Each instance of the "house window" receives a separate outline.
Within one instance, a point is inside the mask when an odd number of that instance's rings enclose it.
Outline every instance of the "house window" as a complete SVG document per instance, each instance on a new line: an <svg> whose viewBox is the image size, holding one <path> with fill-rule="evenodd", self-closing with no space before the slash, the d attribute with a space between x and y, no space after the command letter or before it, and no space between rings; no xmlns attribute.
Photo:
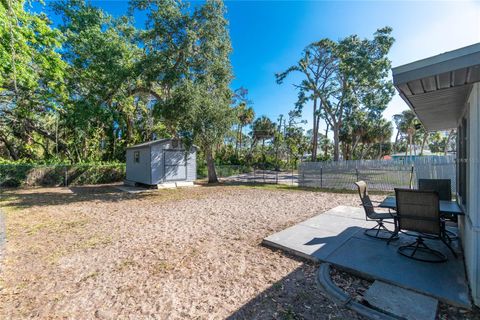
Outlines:
<svg viewBox="0 0 480 320"><path fill-rule="evenodd" d="M135 151L134 154L134 161L135 163L139 163L140 161L140 155L139 151Z"/></svg>
<svg viewBox="0 0 480 320"><path fill-rule="evenodd" d="M467 198L468 192L467 187L468 153L468 123L466 118L463 118L460 125L458 129L458 148L457 152L458 162L458 194L462 204L465 205L467 204Z"/></svg>

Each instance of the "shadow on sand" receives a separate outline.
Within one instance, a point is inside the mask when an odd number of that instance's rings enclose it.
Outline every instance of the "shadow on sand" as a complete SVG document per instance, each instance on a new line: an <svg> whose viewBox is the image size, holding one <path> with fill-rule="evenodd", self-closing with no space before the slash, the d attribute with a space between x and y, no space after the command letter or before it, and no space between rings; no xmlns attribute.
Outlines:
<svg viewBox="0 0 480 320"><path fill-rule="evenodd" d="M25 208L33 206L47 206L68 204L76 202L91 201L93 206L95 201L110 202L116 202L124 200L141 198L149 196L149 193L131 194L122 191L110 185L93 186L74 186L66 188L51 188L17 189L11 189L5 190L0 193L0 198L9 202L9 205L19 208Z"/></svg>
<svg viewBox="0 0 480 320"><path fill-rule="evenodd" d="M241 319L355 319L359 318L354 312L344 307L338 306L330 300L321 290L316 281L316 271L319 265L309 262L307 262L286 254L289 258L304 262L300 266L246 303L227 318L228 320Z"/></svg>

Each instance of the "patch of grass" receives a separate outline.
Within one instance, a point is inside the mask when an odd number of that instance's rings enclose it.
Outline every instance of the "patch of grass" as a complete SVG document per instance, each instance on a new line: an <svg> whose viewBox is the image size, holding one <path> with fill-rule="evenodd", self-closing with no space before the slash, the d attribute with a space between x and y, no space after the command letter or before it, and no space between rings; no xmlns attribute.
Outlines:
<svg viewBox="0 0 480 320"><path fill-rule="evenodd" d="M105 247L113 242L112 238L109 236L94 235L86 240L81 242L76 245L76 248L81 249L93 249L101 247Z"/></svg>
<svg viewBox="0 0 480 320"><path fill-rule="evenodd" d="M116 266L116 270L119 271L123 271L131 267L132 267L138 266L138 263L131 259L126 259L122 261Z"/></svg>
<svg viewBox="0 0 480 320"><path fill-rule="evenodd" d="M92 279L96 278L99 274L98 270L93 272L85 276L81 279L80 278L80 282L83 282L89 280L87 279Z"/></svg>
<svg viewBox="0 0 480 320"><path fill-rule="evenodd" d="M22 223L22 227L24 228L27 235L34 235L42 231L58 234L60 234L68 232L72 232L72 229L80 228L84 226L88 223L88 219L84 219L65 221L55 221L54 219L46 218L45 217L44 221L38 223L30 224L28 222Z"/></svg>
<svg viewBox="0 0 480 320"><path fill-rule="evenodd" d="M151 266L150 272L152 275L156 275L164 273L174 269L174 267L166 261L158 261Z"/></svg>

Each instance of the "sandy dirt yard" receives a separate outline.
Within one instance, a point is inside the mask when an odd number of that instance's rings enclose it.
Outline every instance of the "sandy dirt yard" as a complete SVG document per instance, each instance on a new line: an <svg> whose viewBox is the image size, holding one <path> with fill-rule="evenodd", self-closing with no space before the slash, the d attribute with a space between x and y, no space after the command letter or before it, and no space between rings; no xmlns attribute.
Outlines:
<svg viewBox="0 0 480 320"><path fill-rule="evenodd" d="M7 241L1 266L0 319L35 318L109 319L142 318L177 319L347 319L357 318L356 314L329 301L320 291L315 281L316 266L262 246L261 241L266 236L339 205L359 205L358 195L246 187L220 186L157 191L139 194L127 194L110 186L49 188L0 192L1 205L6 217Z"/></svg>

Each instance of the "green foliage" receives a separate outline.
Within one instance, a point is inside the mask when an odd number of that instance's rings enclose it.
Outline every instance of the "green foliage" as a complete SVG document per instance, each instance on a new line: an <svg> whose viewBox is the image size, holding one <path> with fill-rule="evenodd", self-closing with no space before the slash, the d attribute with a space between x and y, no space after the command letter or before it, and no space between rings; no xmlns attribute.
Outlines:
<svg viewBox="0 0 480 320"><path fill-rule="evenodd" d="M175 135L179 136L191 143L195 142L204 152L207 162L209 182L217 182L215 170L213 146L222 142L225 135L230 129L234 121L234 113L230 106L232 94L229 88L232 77L230 59L231 46L225 16L225 9L222 1L207 1L203 6L195 8L192 13L186 11L181 4L176 4L168 14L173 14L172 19L185 26L186 32L173 40L194 53L189 59L183 61L184 52L175 63L181 66L186 66L184 72L170 92L170 95L157 102L160 113L167 123L175 129ZM163 7L158 7L156 12L159 16L166 14ZM153 15L150 19L155 21L157 15ZM159 32L163 32L165 27L161 26ZM166 23L172 23L168 19Z"/></svg>
<svg viewBox="0 0 480 320"><path fill-rule="evenodd" d="M0 1L0 101L2 121L0 125L0 157L17 161L23 159L31 161L64 162L108 161L123 160L128 145L163 137L182 137L187 144L196 143L204 150L209 160L209 172L214 180L213 146L220 143L236 118L230 106L232 93L229 88L232 77L229 57L231 50L223 2L211 0L190 9L184 2L164 0L132 0L130 11L144 11L148 18L144 29L135 29L131 16L112 17L88 2L81 0L60 0L52 4L53 11L63 20L58 29L50 27L50 23L44 14L32 14L24 1ZM241 120L247 125L249 116L244 115Z"/></svg>
<svg viewBox="0 0 480 320"><path fill-rule="evenodd" d="M34 186L58 186L67 184L72 185L107 183L122 181L125 177L125 164L115 163L104 164L100 163L80 164L64 164L48 165L32 163L2 163L0 166L0 187L7 187Z"/></svg>
<svg viewBox="0 0 480 320"><path fill-rule="evenodd" d="M50 22L45 15L24 11L25 1L0 0L0 143L4 145L3 155L16 161L23 158L38 159L48 155L48 149L43 139L49 135L44 127L65 95L64 77L65 63L58 52L61 43L63 39L59 30L49 27Z"/></svg>
<svg viewBox="0 0 480 320"><path fill-rule="evenodd" d="M305 77L297 86L299 90L299 97L297 106L300 110L306 102L313 100L313 130L313 155L316 156L316 145L318 130L318 117L322 118L333 131L334 141L334 160L339 160L340 152L340 132L345 119L355 111L360 110L367 112L372 116L378 116L386 107L394 92L392 82L387 78L391 65L387 55L395 39L391 36L392 28L387 27L376 30L373 39L362 39L355 35L344 38L337 42L327 39L323 39L306 47L299 62L282 73L275 75L279 84L292 72L300 72Z"/></svg>

